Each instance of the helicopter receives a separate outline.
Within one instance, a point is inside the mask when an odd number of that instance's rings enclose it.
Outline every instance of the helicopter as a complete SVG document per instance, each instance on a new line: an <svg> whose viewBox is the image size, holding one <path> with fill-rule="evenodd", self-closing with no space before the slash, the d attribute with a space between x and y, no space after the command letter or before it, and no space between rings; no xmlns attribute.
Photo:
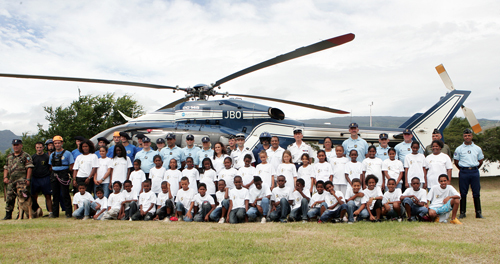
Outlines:
<svg viewBox="0 0 500 264"><path fill-rule="evenodd" d="M209 85L205 84L198 84L191 87L170 86L124 81L68 77L15 74L0 73L0 77L97 83L132 86L144 88L163 89L186 93L183 97L168 104L151 113L135 118L130 118L119 112L127 122L101 132L90 139L95 142L100 137L111 139L115 131L130 133L135 144L138 134L145 134L152 140L163 138L169 133L177 134L176 144L183 148L186 144L185 137L190 134L195 136L195 145L201 145L201 137L209 137L213 143L219 141L227 145L229 136L241 133L246 134L245 147L252 150L260 146L259 136L263 132L268 132L280 139L280 146L285 147L294 142L293 135L293 129L298 126L303 128L303 141L321 144L325 137L330 137L334 144L340 144L350 136L348 128L329 125L316 125L312 126L302 122L285 118L285 113L278 108L247 101L240 98L243 97L287 104L338 114L348 114L349 112L333 108L269 97L245 94L238 94L226 92L218 92L222 84L246 74L280 63L347 43L355 38L354 34L350 33L328 39L306 46L254 65L227 76ZM451 91L428 110L424 113L417 113L409 119L398 128L376 128L372 127L360 130L360 136L370 143L377 143L380 133L388 133L392 146L402 141L402 128L408 128L412 130L414 138L424 147L430 143L432 131L437 128L441 133L461 107L472 126L476 131L481 129L471 110L462 105L469 95L471 91L455 90L451 81L442 64L436 68L446 87ZM208 99L220 95L222 99Z"/></svg>

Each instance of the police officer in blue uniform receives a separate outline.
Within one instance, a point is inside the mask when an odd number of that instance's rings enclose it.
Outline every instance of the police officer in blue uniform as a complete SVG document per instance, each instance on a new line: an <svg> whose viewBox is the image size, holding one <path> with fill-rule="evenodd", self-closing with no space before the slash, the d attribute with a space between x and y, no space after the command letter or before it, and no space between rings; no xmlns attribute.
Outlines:
<svg viewBox="0 0 500 264"><path fill-rule="evenodd" d="M153 160L154 156L160 154L155 150L151 149L151 141L149 137L145 136L142 139L143 144L143 148L137 153L135 158L141 161L141 170L145 173L146 177L146 179L149 179L149 173L151 169L151 168L155 167L154 161Z"/></svg>
<svg viewBox="0 0 500 264"><path fill-rule="evenodd" d="M352 135L342 143L342 145L344 149L344 155L349 156L351 150L353 149L357 150L358 154L357 162L362 162L366 157L367 152L369 147L367 142L358 135L359 131L358 124L356 123L351 123L349 126L349 133Z"/></svg>
<svg viewBox="0 0 500 264"><path fill-rule="evenodd" d="M198 154L198 153L201 149L198 147L194 145L194 137L192 134L188 134L186 137L186 147L185 147L182 149L184 153L184 158L183 162L185 163L185 159L188 157L192 157L194 161L194 165L197 166L199 165Z"/></svg>
<svg viewBox="0 0 500 264"><path fill-rule="evenodd" d="M201 168L203 164L202 163L205 158L213 158L214 154L214 150L211 147L210 138L208 137L203 137L202 140L202 146L203 148L197 153L198 163L198 167Z"/></svg>
<svg viewBox="0 0 500 264"><path fill-rule="evenodd" d="M162 157L163 163L163 167L168 170L170 161L172 158L176 160L178 165L177 168L180 169L182 164L181 164L184 157L183 158L183 153L182 149L178 147L175 143L176 143L176 135L172 133L168 133L166 137L167 141L167 147L163 148L160 152L160 154Z"/></svg>
<svg viewBox="0 0 500 264"><path fill-rule="evenodd" d="M266 151L270 148L271 134L268 132L262 132L259 138L261 145L260 147L253 150L253 155L256 159L256 165L260 164L262 162L260 159L259 153L263 150L267 150Z"/></svg>
<svg viewBox="0 0 500 264"><path fill-rule="evenodd" d="M136 147L128 142L132 139L131 138L129 134L125 132L120 132L119 134L121 138L121 141L123 145L125 148L126 154L130 159L132 162L135 158L136 152Z"/></svg>
<svg viewBox="0 0 500 264"><path fill-rule="evenodd" d="M466 218L466 200L470 184L472 190L476 215L476 218L483 218L481 209L480 196L480 176L479 169L483 163L484 157L482 150L479 146L475 145L472 139L473 137L471 129L468 128L464 130L463 135L464 140L463 144L456 148L454 155L454 163L460 171L459 174L459 187L461 196L460 207L460 213L459 218Z"/></svg>
<svg viewBox="0 0 500 264"><path fill-rule="evenodd" d="M55 147L55 151L50 155L49 164L53 167L51 167L53 172L51 181L53 200L52 199L53 205L53 212L52 217L59 217L59 211L58 207L62 193L62 201L64 202L65 212L67 218L72 218L72 208L71 199L69 191L69 185L71 181L70 172L72 172L74 161L72 153L63 149L63 138L57 135L53 138L53 142Z"/></svg>
<svg viewBox="0 0 500 264"><path fill-rule="evenodd" d="M376 147L376 157L377 157L383 160L383 161L389 158L388 153L388 152L390 148L388 144L389 143L388 134L386 133L381 133L379 136L379 146ZM396 155L396 159L398 158Z"/></svg>

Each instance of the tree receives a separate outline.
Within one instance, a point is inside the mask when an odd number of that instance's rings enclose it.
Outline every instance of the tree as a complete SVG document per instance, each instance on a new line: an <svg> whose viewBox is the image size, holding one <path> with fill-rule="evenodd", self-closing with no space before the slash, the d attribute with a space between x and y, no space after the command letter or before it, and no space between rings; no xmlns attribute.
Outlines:
<svg viewBox="0 0 500 264"><path fill-rule="evenodd" d="M91 95L81 96L66 107L59 106L57 107L47 106L43 108L47 114L45 118L49 122L49 126L45 131L41 126L37 134L28 136L24 133L22 139L24 144L23 149L31 154L35 153L35 143L38 141L44 141L56 135L62 136L65 141L64 148L71 150L77 147L73 139L76 136L82 136L86 138L90 138L99 133L107 129L124 123L125 121L118 111L122 112L126 115L132 117L137 117L144 114L143 107L128 95L116 98L113 93L105 93L107 94L94 96Z"/></svg>
<svg viewBox="0 0 500 264"><path fill-rule="evenodd" d="M482 134L478 134L478 139L481 145L479 146L482 148L485 159L489 160L490 161L500 161L500 127L496 127L485 130Z"/></svg>

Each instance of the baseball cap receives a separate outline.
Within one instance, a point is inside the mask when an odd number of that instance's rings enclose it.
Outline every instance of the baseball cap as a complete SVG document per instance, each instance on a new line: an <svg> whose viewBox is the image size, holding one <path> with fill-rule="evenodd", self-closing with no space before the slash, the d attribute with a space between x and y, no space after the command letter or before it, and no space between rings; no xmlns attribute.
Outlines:
<svg viewBox="0 0 500 264"><path fill-rule="evenodd" d="M403 134L412 134L411 130L407 128L405 130L404 128Z"/></svg>
<svg viewBox="0 0 500 264"><path fill-rule="evenodd" d="M176 135L172 133L168 133L166 137L166 139L175 139L176 137Z"/></svg>
<svg viewBox="0 0 500 264"><path fill-rule="evenodd" d="M186 137L186 140L194 140L194 136L192 134L188 134Z"/></svg>
<svg viewBox="0 0 500 264"><path fill-rule="evenodd" d="M142 140L144 144L145 143L151 142L150 138L146 136L145 137L144 136Z"/></svg>
<svg viewBox="0 0 500 264"><path fill-rule="evenodd" d="M358 128L358 124L356 123L350 123L349 126L349 128Z"/></svg>
<svg viewBox="0 0 500 264"><path fill-rule="evenodd" d="M20 139L13 139L12 141L12 145L22 144L22 140Z"/></svg>
<svg viewBox="0 0 500 264"><path fill-rule="evenodd" d="M437 128L433 130L432 134L442 134L440 132Z"/></svg>
<svg viewBox="0 0 500 264"><path fill-rule="evenodd" d="M386 133L382 133L379 135L379 139L388 139L388 134Z"/></svg>
<svg viewBox="0 0 500 264"><path fill-rule="evenodd" d="M165 141L163 138L159 138L156 140L156 144L158 144L163 143L164 145Z"/></svg>
<svg viewBox="0 0 500 264"><path fill-rule="evenodd" d="M208 137L203 137L202 140L203 143L210 142L210 138Z"/></svg>

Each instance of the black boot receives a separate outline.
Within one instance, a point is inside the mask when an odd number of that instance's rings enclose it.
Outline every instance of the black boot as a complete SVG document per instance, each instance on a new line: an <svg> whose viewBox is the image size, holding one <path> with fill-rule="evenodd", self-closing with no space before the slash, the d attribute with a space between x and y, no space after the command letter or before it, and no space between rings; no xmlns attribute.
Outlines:
<svg viewBox="0 0 500 264"><path fill-rule="evenodd" d="M476 218L485 218L482 215L481 209L481 205L480 198L478 197L474 197L474 203L476 215Z"/></svg>
<svg viewBox="0 0 500 264"><path fill-rule="evenodd" d="M10 211L6 211L6 216L1 220L8 220L12 219L12 212Z"/></svg>
<svg viewBox="0 0 500 264"><path fill-rule="evenodd" d="M466 218L466 210L467 196L463 195L465 196L461 196L460 205L460 214L458 218L461 219Z"/></svg>

